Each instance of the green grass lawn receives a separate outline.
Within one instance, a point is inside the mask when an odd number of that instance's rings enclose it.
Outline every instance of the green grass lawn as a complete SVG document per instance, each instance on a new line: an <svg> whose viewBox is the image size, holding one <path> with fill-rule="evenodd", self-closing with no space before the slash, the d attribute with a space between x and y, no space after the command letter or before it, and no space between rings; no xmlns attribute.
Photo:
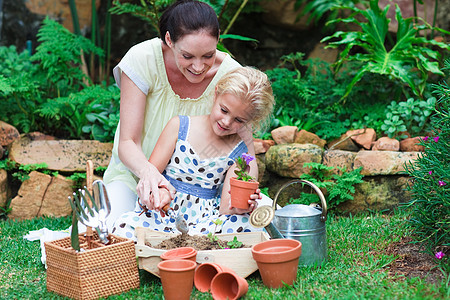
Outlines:
<svg viewBox="0 0 450 300"><path fill-rule="evenodd" d="M247 278L250 290L242 299L307 299L311 298L328 299L450 299L448 277L436 284L429 283L419 277L411 278L400 275L389 274L389 265L396 259L397 255L388 253L387 246L410 234L407 228L405 214L397 212L391 215L369 214L350 217L336 216L329 216L327 223L328 259L320 268L308 267L299 268L297 279L294 286L277 289L266 288L262 283L259 273L255 272ZM45 227L54 230L67 228L70 224L70 218L38 218L33 220L21 221L0 220L0 256L1 260L0 277L0 299L59 299L63 298L46 290L46 271L40 260L40 246L38 241L31 242L22 238L31 230L36 230ZM123 294L109 297L109 299L164 299L160 279L140 269L141 288ZM191 299L212 299L211 294L198 292L194 287Z"/></svg>

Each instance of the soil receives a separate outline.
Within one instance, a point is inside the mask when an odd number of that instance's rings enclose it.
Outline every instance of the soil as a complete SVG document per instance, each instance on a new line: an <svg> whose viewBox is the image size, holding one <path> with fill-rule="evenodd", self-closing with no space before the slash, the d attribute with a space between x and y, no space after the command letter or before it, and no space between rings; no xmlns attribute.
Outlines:
<svg viewBox="0 0 450 300"><path fill-rule="evenodd" d="M179 247L192 247L198 251L203 250L215 250L227 248L231 248L227 244L227 242L219 239L215 241L211 240L207 235L198 235L192 236L185 234L181 234L169 239L163 241L159 244L155 246L146 245L158 249L171 249ZM249 246L242 245L240 248L244 248Z"/></svg>
<svg viewBox="0 0 450 300"><path fill-rule="evenodd" d="M388 254L390 254L398 256L396 260L388 266L390 275L395 276L401 275L406 278L419 277L425 280L427 283L438 284L445 278L443 274L436 264L433 256L425 251L425 249L418 243L413 243L412 237L405 237L398 242L391 244L388 249Z"/></svg>

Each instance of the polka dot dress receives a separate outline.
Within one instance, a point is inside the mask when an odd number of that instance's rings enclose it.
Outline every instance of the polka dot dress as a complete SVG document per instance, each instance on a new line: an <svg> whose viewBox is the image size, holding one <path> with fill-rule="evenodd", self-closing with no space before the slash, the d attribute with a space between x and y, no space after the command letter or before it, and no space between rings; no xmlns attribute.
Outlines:
<svg viewBox="0 0 450 300"><path fill-rule="evenodd" d="M171 208L178 214L182 214L188 224L190 235L201 234L207 234L211 232L220 233L234 233L256 231L260 231L249 224L249 215L220 215L219 211L221 186L224 180L226 172L233 163L235 158L248 151L244 141L239 142L227 156L201 159L188 142L190 118L186 116L180 116L180 127L175 150L163 174L175 188L177 192L174 199L171 203ZM175 219L166 216L162 217L159 212L149 211L144 214L138 205L134 211L123 214L115 223L113 234L134 239L134 231L136 227L145 227L158 231L179 233L175 226ZM219 219L223 222L218 225L212 223Z"/></svg>

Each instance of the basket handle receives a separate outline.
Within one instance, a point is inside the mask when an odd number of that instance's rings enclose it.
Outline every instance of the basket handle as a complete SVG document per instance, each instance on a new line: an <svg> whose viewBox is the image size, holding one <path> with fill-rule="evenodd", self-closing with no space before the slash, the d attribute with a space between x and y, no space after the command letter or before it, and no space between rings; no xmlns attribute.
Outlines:
<svg viewBox="0 0 450 300"><path fill-rule="evenodd" d="M318 195L321 201L322 208L321 221L325 222L327 218L327 206L325 198L322 192L316 185L309 181L305 180L292 180L283 185L278 191L275 196L273 203L273 209L276 210L277 203L278 197L282 190L283 190L290 185L296 183L305 183L313 188L314 190Z"/></svg>

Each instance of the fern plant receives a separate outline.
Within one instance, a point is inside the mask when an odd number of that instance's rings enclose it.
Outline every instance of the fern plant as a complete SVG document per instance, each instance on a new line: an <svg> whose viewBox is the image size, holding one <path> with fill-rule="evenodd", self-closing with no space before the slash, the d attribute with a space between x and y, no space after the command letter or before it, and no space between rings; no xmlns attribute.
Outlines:
<svg viewBox="0 0 450 300"><path fill-rule="evenodd" d="M439 66L440 53L430 46L438 47L450 51L450 45L420 36L420 32L432 28L427 24L414 26L412 18L403 19L399 6L396 4L396 18L398 25L395 43L388 48L388 25L391 20L386 17L389 5L382 11L378 5L378 0L370 0L370 9L364 10L354 7L346 7L353 12L349 17L344 19L340 18L329 22L354 23L360 27L362 31L338 31L332 35L324 38L321 42L329 42L326 48L333 48L344 47L335 66L337 71L347 61L356 61L361 63L360 69L347 87L342 99L346 98L350 93L352 89L366 73L375 73L383 75L390 79L398 80L410 87L415 95L422 98L425 85L428 78L428 72L443 76ZM363 49L363 52L352 53L355 48ZM433 29L449 34L438 27ZM359 21L359 16L363 17L366 22ZM408 98L407 91L404 92Z"/></svg>
<svg viewBox="0 0 450 300"><path fill-rule="evenodd" d="M311 171L307 174L302 174L299 178L312 182L318 187L326 192L328 198L327 201L327 207L331 209L336 208L340 203L354 199L353 195L355 192L355 185L363 182L361 173L362 167L351 171L347 172L346 168L342 168L338 167L340 174L333 174L334 167L328 166L318 163L305 163L303 167L309 167ZM316 194L302 193L300 199L292 199L288 202L295 204L295 203L308 204L318 201L318 197Z"/></svg>
<svg viewBox="0 0 450 300"><path fill-rule="evenodd" d="M83 70L83 54L93 53L99 56L103 55L102 50L94 45L91 41L81 36L73 34L57 22L46 17L43 22L43 25L37 34L40 45L36 48L36 52L31 59L34 61L39 62L39 66L46 75L46 76L54 97L64 96L73 91L77 91L85 86L93 84L90 78Z"/></svg>
<svg viewBox="0 0 450 300"><path fill-rule="evenodd" d="M112 141L115 129L118 122L119 106L119 89L114 86L107 87L100 85L92 85L87 74L82 71L84 64L82 58L83 54L92 51L101 55L100 49L96 48L88 39L71 33L57 22L46 18L43 22L38 34L41 43L37 48L36 53L30 57L28 52L18 53L14 47L0 47L0 86L5 87L0 90L0 100L4 105L4 109L0 110L0 118L14 126L21 132L40 131L60 137L77 139L90 138L97 138L103 141Z"/></svg>

